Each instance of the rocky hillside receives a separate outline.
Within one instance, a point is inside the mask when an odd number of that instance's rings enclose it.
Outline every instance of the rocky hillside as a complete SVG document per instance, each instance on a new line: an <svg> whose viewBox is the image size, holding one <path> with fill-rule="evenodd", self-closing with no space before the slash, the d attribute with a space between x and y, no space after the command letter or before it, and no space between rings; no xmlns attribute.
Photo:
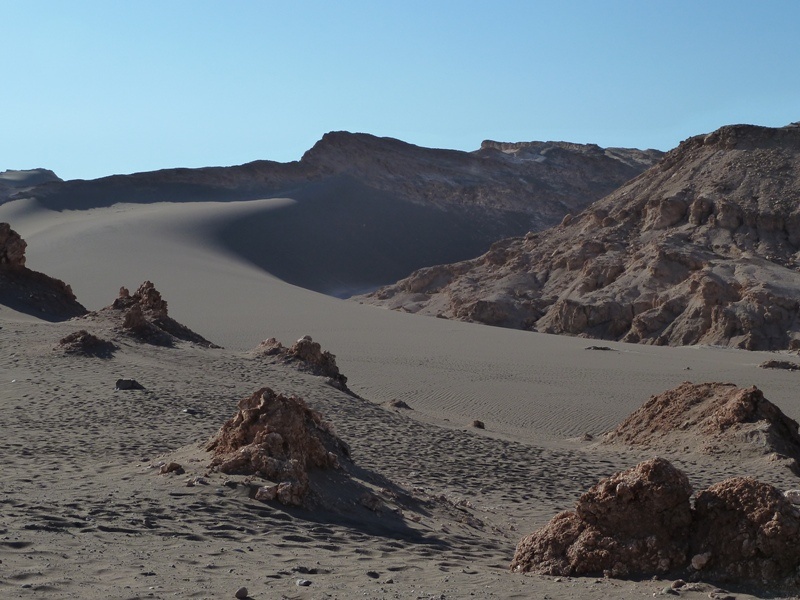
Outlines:
<svg viewBox="0 0 800 600"><path fill-rule="evenodd" d="M607 194L655 163L664 154L653 150L603 149L597 146L552 142L509 144L485 142L479 151L467 152L423 148L394 139L336 131L326 135L297 162L283 163L259 161L239 166L166 170L108 177L90 181L55 181L15 194L13 198L35 197L39 204L53 210L82 209L128 203L249 200L276 197L291 197L296 204L217 226L216 235L225 246L269 272L293 284L342 297L387 284L420 267L467 259L485 251L495 240L555 225L569 212L575 212ZM287 249L310 240L319 251L311 260L300 261Z"/></svg>
<svg viewBox="0 0 800 600"><path fill-rule="evenodd" d="M469 261L423 269L361 300L407 311L509 327L632 342L675 345L714 344L751 349L800 349L800 271L800 126L777 128L736 125L686 140L651 169L577 215L568 215L557 228L497 242L486 254Z"/></svg>

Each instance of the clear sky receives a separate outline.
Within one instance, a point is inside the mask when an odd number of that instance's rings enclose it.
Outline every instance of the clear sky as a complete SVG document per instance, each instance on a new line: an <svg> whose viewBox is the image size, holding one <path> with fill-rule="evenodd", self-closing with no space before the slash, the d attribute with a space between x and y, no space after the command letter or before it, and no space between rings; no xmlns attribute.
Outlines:
<svg viewBox="0 0 800 600"><path fill-rule="evenodd" d="M394 137L422 146L475 150L485 138L506 141L560 140L668 150L687 137L736 122L780 126L800 120L800 0L217 0L0 0L0 169L50 168L66 180L165 168L239 164L258 159L295 161L328 130L349 130Z"/></svg>

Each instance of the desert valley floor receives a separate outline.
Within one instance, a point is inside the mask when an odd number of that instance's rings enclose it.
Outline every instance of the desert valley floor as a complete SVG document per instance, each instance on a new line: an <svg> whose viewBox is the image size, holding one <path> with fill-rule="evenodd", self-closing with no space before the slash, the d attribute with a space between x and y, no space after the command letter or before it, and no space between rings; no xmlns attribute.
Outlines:
<svg viewBox="0 0 800 600"><path fill-rule="evenodd" d="M251 598L644 598L663 593L670 581L553 577L512 573L508 570L518 540L561 511L573 508L578 497L598 480L653 456L652 452L600 445L597 440L651 397L687 381L755 385L789 417L800 420L799 373L758 368L766 359L794 356L708 347L673 348L602 342L610 351L589 350L596 340L533 333L404 314L328 297L283 283L219 247L208 233L211 223L266 211L290 199L235 203L120 205L87 211L50 211L23 200L0 205L0 221L10 222L28 243L27 266L70 283L79 300L92 311L110 305L121 285L133 289L150 279L169 303L169 315L224 348L204 348L186 343L163 349L119 338L103 318L51 323L0 306L0 421L3 430L0 512L0 598L231 598L243 586ZM321 481L335 499L331 507L292 509L252 499L246 477L210 473L203 445L236 410L236 402L265 386L304 398L349 446L359 477L354 490ZM781 463L676 451L668 456L698 489L732 475L753 475L782 489L800 487L800 479ZM354 396L332 387L321 378L265 361L251 350L271 336L287 345L306 334L334 354ZM65 356L57 341L80 328L118 343L120 349L109 359ZM723 590L702 581L675 593L688 598L754 597L755 590ZM114 391L118 378L136 378L146 389ZM173 461L183 464L184 474L160 474L158 466ZM355 490L380 501L365 507ZM308 239L286 252L302 252ZM201 476L206 484L186 485Z"/></svg>

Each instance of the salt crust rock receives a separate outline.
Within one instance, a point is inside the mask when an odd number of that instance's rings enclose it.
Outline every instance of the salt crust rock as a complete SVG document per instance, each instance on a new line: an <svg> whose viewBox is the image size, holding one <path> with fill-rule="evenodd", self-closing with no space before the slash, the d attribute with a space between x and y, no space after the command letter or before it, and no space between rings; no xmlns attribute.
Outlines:
<svg viewBox="0 0 800 600"><path fill-rule="evenodd" d="M706 580L764 586L774 589L795 589L800 583L800 546L797 541L800 530L800 510L777 488L750 478L735 477L714 485L696 495L693 508L690 504L691 488L685 475L663 459L656 458L602 480L580 498L575 511L559 513L544 527L523 538L519 543L511 565L511 570L552 575L603 575L617 577L645 577L689 570Z"/></svg>
<svg viewBox="0 0 800 600"><path fill-rule="evenodd" d="M320 344L314 341L310 336L306 335L296 341L291 347L287 348L280 343L276 338L270 338L260 343L254 351L256 355L278 358L284 362L296 365L300 369L316 375L327 377L332 385L344 391L349 391L347 387L347 377L340 372L336 362L335 355L327 351L322 351Z"/></svg>
<svg viewBox="0 0 800 600"><path fill-rule="evenodd" d="M762 392L756 387L744 389L726 383L706 383L696 384L685 382L676 388L652 397L604 438L607 443L622 443L651 448L670 448L696 445L698 450L707 452L722 444L733 445L763 454L775 452L800 461L800 437L798 423L788 417L776 406L764 397Z"/></svg>
<svg viewBox="0 0 800 600"><path fill-rule="evenodd" d="M301 398L294 396L288 397L278 394L269 388L262 388L250 396L239 401L237 414L225 423L220 430L207 444L206 449L214 454L210 465L223 473L253 475L270 480L271 484L261 487L256 494L256 500L276 500L287 505L301 506L305 504L310 492L308 472L313 469L339 469L341 460L349 460L349 447L334 435L330 427L317 412L309 408Z"/></svg>
<svg viewBox="0 0 800 600"><path fill-rule="evenodd" d="M667 573L686 564L688 549L688 532L691 521L689 501L692 491L687 477L665 460L656 458L599 482L579 499L575 512L563 512L553 518L549 524L520 541L511 566L514 571L531 571L551 575L605 574L616 577L642 576Z"/></svg>

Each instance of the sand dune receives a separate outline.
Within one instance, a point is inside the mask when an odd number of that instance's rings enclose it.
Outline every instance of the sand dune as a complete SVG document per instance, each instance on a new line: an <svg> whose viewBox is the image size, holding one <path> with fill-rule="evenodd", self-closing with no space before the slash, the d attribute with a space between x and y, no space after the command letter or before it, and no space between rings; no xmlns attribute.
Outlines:
<svg viewBox="0 0 800 600"><path fill-rule="evenodd" d="M169 303L170 315L225 349L157 348L122 340L114 359L83 359L58 353L57 340L84 327L109 340L116 333L101 321L43 323L0 306L0 404L5 440L0 520L1 592L2 597L147 597L231 597L239 585L247 586L252 598L371 598L488 597L639 598L660 592L665 583L511 575L507 570L518 539L570 505L594 481L649 457L646 452L596 447L580 437L609 431L650 397L686 381L727 381L743 386L756 385L791 418L800 419L796 372L757 368L774 354L705 347L673 348L610 343L611 351L587 350L590 340L517 331L411 315L339 300L287 284L222 247L215 233L227 223L291 206L292 200L273 199L254 202L128 205L58 214L23 200L0 206L0 221L7 221L28 241L28 266L69 282L81 302L92 311L112 303L121 285L133 289L151 279ZM211 474L206 485L186 486L186 479L207 474L199 447L235 410L235 402L265 385L304 397L351 447L356 466L398 484L416 503L398 531L388 513L358 525L344 517L285 510L249 499L245 479ZM321 378L257 360L248 351L270 336L289 344L306 333L332 353L358 399L327 386ZM740 471L736 462L688 455L681 464L697 489ZM150 465L174 459L186 466L186 476L159 475ZM144 392L113 392L114 380L133 376L147 388ZM797 486L796 477L784 469L765 473L776 486ZM713 585L680 594L690 598L708 597ZM413 410L388 409L387 401L404 400ZM298 261L308 257L306 245L293 246ZM387 496L382 501L389 512L398 501ZM470 426L476 418L486 424L482 431Z"/></svg>

